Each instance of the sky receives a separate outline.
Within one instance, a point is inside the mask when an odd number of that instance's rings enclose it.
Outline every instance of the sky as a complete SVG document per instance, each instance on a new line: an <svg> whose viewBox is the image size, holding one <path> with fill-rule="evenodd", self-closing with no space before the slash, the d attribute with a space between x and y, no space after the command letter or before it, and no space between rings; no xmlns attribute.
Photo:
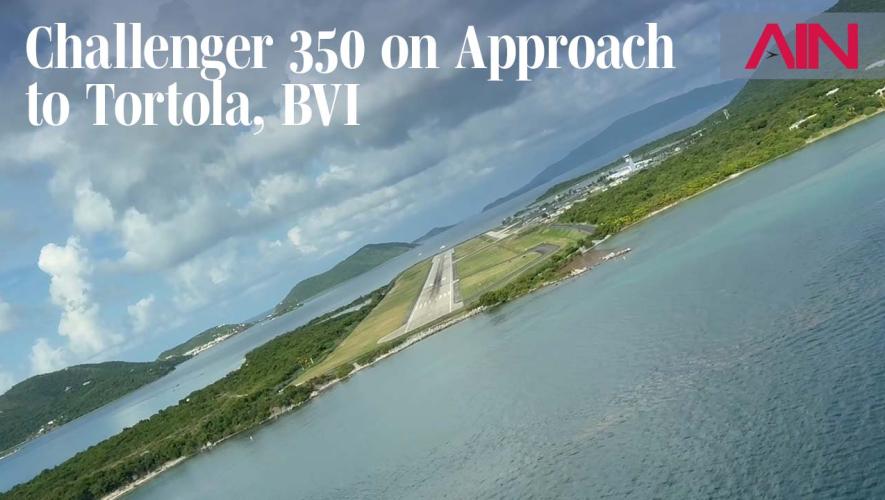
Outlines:
<svg viewBox="0 0 885 500"><path fill-rule="evenodd" d="M410 241L434 226L451 224L478 212L486 204L516 188L619 117L690 89L719 81L719 15L730 10L771 12L772 2L734 1L589 0L464 2L387 0L365 2L269 0L248 2L209 0L126 2L102 0L6 0L0 7L0 140L0 393L23 378L84 362L154 359L158 353L215 324L245 320L275 305L298 280L324 270L368 242ZM95 72L33 69L25 59L25 41L30 28L65 21L73 34L111 34L114 22L142 22L146 34L272 34L277 43L267 51L266 69L228 72L224 89L246 92L253 111L266 118L262 134L235 127L96 127L91 124L93 104L83 98L86 82L116 83L122 90L155 91L176 80L183 90L206 90L197 72L184 70ZM677 69L632 71L554 70L533 72L531 82L488 82L485 71L454 69L467 25L475 25L479 35L504 34L626 35L645 32L643 23L652 21L674 39ZM359 83L359 127L280 127L280 83L319 83ZM317 29L359 30L366 38L366 61L360 69L323 76L295 77L286 70L292 48L287 34L296 29ZM391 70L381 66L377 48L388 34L431 34L437 38L440 70ZM25 89L36 80L43 89L71 95L71 118L63 127L30 127ZM833 1L778 1L778 10L822 11Z"/></svg>

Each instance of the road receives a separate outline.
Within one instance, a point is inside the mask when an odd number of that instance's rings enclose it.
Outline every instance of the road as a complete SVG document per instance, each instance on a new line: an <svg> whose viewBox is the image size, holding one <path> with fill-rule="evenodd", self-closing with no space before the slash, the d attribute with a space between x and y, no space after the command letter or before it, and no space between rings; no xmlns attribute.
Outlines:
<svg viewBox="0 0 885 500"><path fill-rule="evenodd" d="M456 283L454 278L453 259L453 248L444 252L433 257L430 271L424 285L407 321L404 332L408 332L427 324L459 308L464 304L456 302L455 289Z"/></svg>

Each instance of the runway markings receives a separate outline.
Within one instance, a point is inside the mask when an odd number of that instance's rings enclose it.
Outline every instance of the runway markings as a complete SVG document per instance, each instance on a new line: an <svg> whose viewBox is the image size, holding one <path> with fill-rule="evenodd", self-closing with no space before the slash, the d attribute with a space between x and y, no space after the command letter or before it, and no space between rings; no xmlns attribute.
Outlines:
<svg viewBox="0 0 885 500"><path fill-rule="evenodd" d="M405 331L409 331L431 322L463 306L463 304L454 302L454 289L455 283L453 265L453 250L450 249L433 257L430 270L420 295L406 323Z"/></svg>

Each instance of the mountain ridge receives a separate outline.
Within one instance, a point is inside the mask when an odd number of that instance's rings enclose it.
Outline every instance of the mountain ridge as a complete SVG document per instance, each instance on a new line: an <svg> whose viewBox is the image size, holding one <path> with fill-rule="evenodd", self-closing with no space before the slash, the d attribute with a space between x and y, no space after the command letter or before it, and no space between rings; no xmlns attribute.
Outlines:
<svg viewBox="0 0 885 500"><path fill-rule="evenodd" d="M367 244L326 271L301 280L297 283L274 309L273 315L283 314L297 307L300 303L352 278L356 277L413 248L418 245L413 243L401 242L388 242Z"/></svg>
<svg viewBox="0 0 885 500"><path fill-rule="evenodd" d="M0 396L0 450L7 450L23 442L92 411L171 372L177 364L187 359L185 356L162 361L140 362L111 361L100 363L74 365L58 371L33 376L16 384Z"/></svg>
<svg viewBox="0 0 885 500"><path fill-rule="evenodd" d="M696 88L651 105L643 109L618 118L597 134L572 150L559 160L547 166L521 187L485 206L482 211L487 211L514 198L548 182L617 147L622 146L651 134L662 127L686 117L693 113L734 96L744 85L743 81L732 80Z"/></svg>

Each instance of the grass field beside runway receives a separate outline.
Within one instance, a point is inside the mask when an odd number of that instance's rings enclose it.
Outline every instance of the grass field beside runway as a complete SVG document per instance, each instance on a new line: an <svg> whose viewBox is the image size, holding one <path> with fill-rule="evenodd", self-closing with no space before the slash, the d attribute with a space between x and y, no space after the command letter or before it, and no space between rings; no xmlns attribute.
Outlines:
<svg viewBox="0 0 885 500"><path fill-rule="evenodd" d="M561 247L581 239L586 236L586 233L576 230L543 226L539 226L513 236L500 240L497 244L513 251L521 253L532 249L539 245L546 244L552 244Z"/></svg>
<svg viewBox="0 0 885 500"><path fill-rule="evenodd" d="M561 248L586 236L585 232L563 228L542 227L525 230L497 241L482 234L454 247L454 264L460 283L461 299L465 304L486 292L506 284L546 258L552 247ZM294 382L300 383L349 363L378 348L378 341L405 325L420 294L431 268L431 259L426 259L403 272L396 280L391 290L378 305L331 354L303 372ZM535 250L542 246L548 247L543 252Z"/></svg>
<svg viewBox="0 0 885 500"><path fill-rule="evenodd" d="M542 258L541 254L534 252L527 252L515 256L492 266L471 274L467 277L461 279L460 284L462 301L468 301L479 296L486 291L493 289L499 283L506 280L501 278L512 275L517 275L522 271L538 261Z"/></svg>
<svg viewBox="0 0 885 500"><path fill-rule="evenodd" d="M454 259L457 260L462 259L495 242L495 240L484 235L480 235L457 245L454 249Z"/></svg>
<svg viewBox="0 0 885 500"><path fill-rule="evenodd" d="M485 236L479 236L459 245L455 249L455 263L457 275L460 280L461 299L467 303L477 298L483 293L494 289L505 284L535 264L544 259L546 254L550 253L550 246L561 248L586 236L584 232L569 229L546 227L542 226L529 229L497 241ZM544 253L534 250L542 246L546 246Z"/></svg>
<svg viewBox="0 0 885 500"><path fill-rule="evenodd" d="M455 260L458 276L462 279L496 266L518 256L523 253L511 250L503 246L496 244L489 244L475 252L468 254L460 260Z"/></svg>
<svg viewBox="0 0 885 500"><path fill-rule="evenodd" d="M329 356L305 371L296 379L296 383L300 383L316 376L321 375L343 364L354 360L378 347L378 340L404 325L421 290L431 266L431 262L428 258L403 272L396 280L392 289L377 306Z"/></svg>

